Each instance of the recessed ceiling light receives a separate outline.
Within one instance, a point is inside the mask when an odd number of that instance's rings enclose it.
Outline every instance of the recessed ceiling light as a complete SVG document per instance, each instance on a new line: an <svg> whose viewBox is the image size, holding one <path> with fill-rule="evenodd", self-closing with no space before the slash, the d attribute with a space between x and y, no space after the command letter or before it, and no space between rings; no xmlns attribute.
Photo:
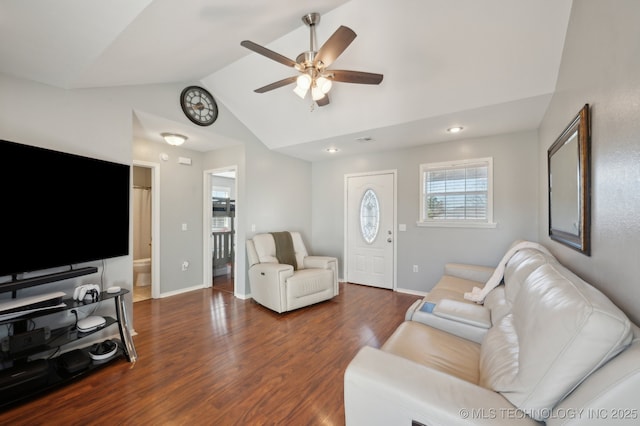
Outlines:
<svg viewBox="0 0 640 426"><path fill-rule="evenodd" d="M331 153L335 153L339 152L339 149L334 147L331 147L326 149L326 152Z"/></svg>
<svg viewBox="0 0 640 426"><path fill-rule="evenodd" d="M463 129L464 128L460 126L456 126L447 129L447 132L452 133L457 133L462 131Z"/></svg>
<svg viewBox="0 0 640 426"><path fill-rule="evenodd" d="M373 138L369 136L362 136L364 137L359 137L355 139L355 140L359 142L364 142L362 143L373 141Z"/></svg>

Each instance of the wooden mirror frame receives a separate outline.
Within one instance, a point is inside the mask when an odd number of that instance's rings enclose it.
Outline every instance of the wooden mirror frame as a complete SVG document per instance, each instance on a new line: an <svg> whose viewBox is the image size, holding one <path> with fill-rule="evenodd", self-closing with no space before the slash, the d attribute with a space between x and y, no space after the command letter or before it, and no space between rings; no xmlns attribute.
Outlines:
<svg viewBox="0 0 640 426"><path fill-rule="evenodd" d="M551 239L555 240L589 256L591 247L590 234L590 221L591 217L590 206L590 195L591 191L590 172L590 120L589 105L586 104L548 150L548 215L549 235ZM553 181L552 166L558 167L559 156L558 152L572 139L577 136L577 176L577 189L576 198L578 210L578 222L575 226L577 233L569 232L565 229L554 227L554 217L558 220L559 208L554 216L552 197L552 187ZM572 188L573 182L569 182L567 187ZM563 155L567 155L567 151L563 151ZM572 170L568 170L569 177ZM554 162L554 155L557 160Z"/></svg>

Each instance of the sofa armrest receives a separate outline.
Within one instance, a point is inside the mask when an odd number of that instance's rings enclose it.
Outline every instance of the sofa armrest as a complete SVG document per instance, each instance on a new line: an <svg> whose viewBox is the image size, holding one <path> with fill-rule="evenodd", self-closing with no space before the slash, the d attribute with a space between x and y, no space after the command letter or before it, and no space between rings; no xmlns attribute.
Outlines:
<svg viewBox="0 0 640 426"><path fill-rule="evenodd" d="M271 263L262 263L251 266L248 271L251 290L250 295L255 301L268 308L280 313L285 311L287 306L286 301L286 291L280 291L284 287L287 279L295 274L292 266L287 264Z"/></svg>
<svg viewBox="0 0 640 426"><path fill-rule="evenodd" d="M336 262L336 258L327 256L306 256L304 259L304 268L313 268L326 269L330 269L332 262Z"/></svg>
<svg viewBox="0 0 640 426"><path fill-rule="evenodd" d="M424 302L420 300L415 303L416 307L412 306L407 312L405 319L418 322L477 343L481 343L489 329L439 316L433 312L429 313L420 309Z"/></svg>
<svg viewBox="0 0 640 426"><path fill-rule="evenodd" d="M481 328L487 329L491 327L491 314L490 310L480 305L476 305L447 299L443 299L433 308L433 314L439 317L466 324Z"/></svg>
<svg viewBox="0 0 640 426"><path fill-rule="evenodd" d="M540 425L521 413L500 394L390 353L370 347L363 347L345 370L344 387L345 416L347 425L411 425L413 421L429 425Z"/></svg>
<svg viewBox="0 0 640 426"><path fill-rule="evenodd" d="M484 285L489 279L494 272L495 268L485 266L454 263L446 263L444 270L444 275L447 275L469 280L476 281Z"/></svg>
<svg viewBox="0 0 640 426"><path fill-rule="evenodd" d="M329 269L333 270L333 279L334 295L338 296L339 292L338 271L338 263L337 258L328 256L306 256L304 259L304 268L310 268Z"/></svg>
<svg viewBox="0 0 640 426"><path fill-rule="evenodd" d="M287 264L271 263L261 263L252 266L249 270L249 272L262 276L266 276L274 278L278 281L284 282L287 278L293 275L294 271L292 266Z"/></svg>
<svg viewBox="0 0 640 426"><path fill-rule="evenodd" d="M618 426L637 425L640 418L640 395L638 391L640 387L640 341L637 341L590 375L563 400L558 403L553 409L553 415L545 422L550 426L566 426L571 425L580 426L586 423L592 425L609 423Z"/></svg>

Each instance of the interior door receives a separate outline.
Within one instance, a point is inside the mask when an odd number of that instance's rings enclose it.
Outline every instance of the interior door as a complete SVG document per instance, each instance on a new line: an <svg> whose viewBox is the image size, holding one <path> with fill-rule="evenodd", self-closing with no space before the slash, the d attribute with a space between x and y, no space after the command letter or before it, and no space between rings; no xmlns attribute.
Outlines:
<svg viewBox="0 0 640 426"><path fill-rule="evenodd" d="M347 281L355 283L390 289L394 288L395 268L395 173L391 172L380 172L371 174L350 176L346 176L346 247Z"/></svg>

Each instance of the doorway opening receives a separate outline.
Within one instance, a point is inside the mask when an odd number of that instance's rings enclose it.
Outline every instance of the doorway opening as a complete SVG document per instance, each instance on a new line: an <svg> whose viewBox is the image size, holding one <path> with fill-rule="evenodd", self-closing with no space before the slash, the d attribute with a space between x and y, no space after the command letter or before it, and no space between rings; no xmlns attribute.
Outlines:
<svg viewBox="0 0 640 426"><path fill-rule="evenodd" d="M216 290L235 294L236 244L237 215L236 210L237 187L236 182L236 166L212 170L205 172L206 203L205 222L204 228L208 234L206 239L208 243L205 249L205 280Z"/></svg>
<svg viewBox="0 0 640 426"><path fill-rule="evenodd" d="M159 207L159 181L158 177L159 169L159 164L134 161L132 171L132 209L133 217L132 221L133 235L133 280L132 290L134 303L140 301L159 297L159 222L158 217Z"/></svg>

